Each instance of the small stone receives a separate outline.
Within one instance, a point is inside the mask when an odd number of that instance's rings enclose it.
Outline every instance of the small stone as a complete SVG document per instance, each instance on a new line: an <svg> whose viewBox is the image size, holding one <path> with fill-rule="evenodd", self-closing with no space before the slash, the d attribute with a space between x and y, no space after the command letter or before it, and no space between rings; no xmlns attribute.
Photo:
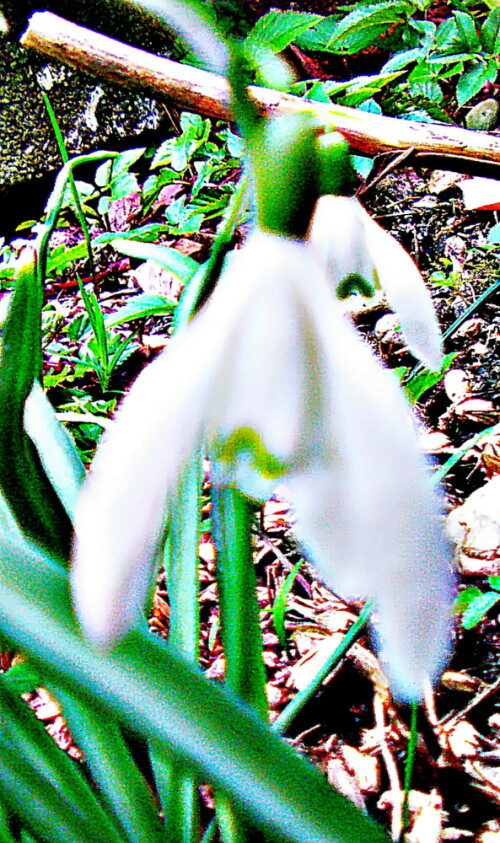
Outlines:
<svg viewBox="0 0 500 843"><path fill-rule="evenodd" d="M461 401L471 393L471 387L466 372L461 369L451 369L445 374L444 381L444 387L446 394L450 401L454 402Z"/></svg>
<svg viewBox="0 0 500 843"><path fill-rule="evenodd" d="M466 126L470 129L482 131L488 131L495 127L498 121L499 105L497 101L491 97L474 106L469 110L465 117Z"/></svg>
<svg viewBox="0 0 500 843"><path fill-rule="evenodd" d="M500 476L496 475L483 486L471 494L462 505L451 512L447 519L447 529L450 536L458 544L458 563L464 574L472 576L500 576Z"/></svg>

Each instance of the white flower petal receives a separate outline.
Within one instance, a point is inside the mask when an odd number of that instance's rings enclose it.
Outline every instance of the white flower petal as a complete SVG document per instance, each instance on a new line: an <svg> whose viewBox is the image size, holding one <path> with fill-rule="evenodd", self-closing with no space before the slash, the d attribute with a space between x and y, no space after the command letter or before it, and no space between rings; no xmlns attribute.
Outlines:
<svg viewBox="0 0 500 843"><path fill-rule="evenodd" d="M123 634L133 624L145 600L150 582L152 560L163 530L168 495L184 461L201 435L226 436L239 427L256 429L270 452L280 458L297 448L302 432L298 421L302 416L302 366L295 366L303 332L299 321L301 310L289 306L288 269L301 276L309 271L306 247L257 232L231 261L209 302L184 330L172 340L165 352L139 375L117 416L115 427L102 441L77 508L75 560L72 575L77 613L88 636L102 645Z"/></svg>
<svg viewBox="0 0 500 843"><path fill-rule="evenodd" d="M326 195L319 198L316 205L309 233L309 240L327 273L337 286L348 274L357 273L370 282L376 282L374 264L365 242L365 232L358 215L359 202L352 197Z"/></svg>
<svg viewBox="0 0 500 843"><path fill-rule="evenodd" d="M377 224L354 197L322 196L317 203L309 235L309 241L336 285L349 273L357 273L381 286L399 319L401 327L410 351L430 369L435 371L441 369L443 352L441 335L431 298L416 264L396 239Z"/></svg>
<svg viewBox="0 0 500 843"><path fill-rule="evenodd" d="M75 523L76 543L72 578L76 609L84 630L97 643L104 645L123 634L137 619L138 611L144 604L150 584L152 560L163 530L168 492L201 433L213 373L219 357L203 347L208 336L193 336L185 332L173 341L165 352L141 373L119 411L114 429L106 434L98 450L77 507Z"/></svg>
<svg viewBox="0 0 500 843"><path fill-rule="evenodd" d="M437 498L432 490L420 455L409 411L393 376L379 365L348 324L333 313L331 337L328 349L333 426L334 454L333 464L285 478L297 512L297 532L325 580L342 596L367 596L373 598L380 609L379 637L388 663L396 692L404 699L421 698L424 678L435 676L447 655L450 640L447 610L451 600L453 581L450 565L450 550L444 535ZM324 317L318 313L317 327L327 330Z"/></svg>
<svg viewBox="0 0 500 843"><path fill-rule="evenodd" d="M392 307L397 314L401 327L410 351L430 369L438 372L442 365L443 351L442 338L431 297L426 287L418 268L411 257L398 241L376 223L360 204L359 211L365 229L367 246L375 265L380 282Z"/></svg>

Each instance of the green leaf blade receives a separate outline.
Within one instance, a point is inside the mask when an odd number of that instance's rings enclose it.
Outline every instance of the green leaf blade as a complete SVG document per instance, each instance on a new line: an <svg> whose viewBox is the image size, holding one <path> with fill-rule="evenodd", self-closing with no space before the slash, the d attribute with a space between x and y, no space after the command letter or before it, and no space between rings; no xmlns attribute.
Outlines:
<svg viewBox="0 0 500 843"><path fill-rule="evenodd" d="M287 10L283 11L275 10L269 12L257 21L253 29L247 37L245 43L246 47L251 49L258 48L265 48L275 53L279 53L316 24L322 20L322 16L309 13Z"/></svg>
<svg viewBox="0 0 500 843"><path fill-rule="evenodd" d="M0 628L7 637L41 664L53 680L88 696L116 714L123 723L145 737L163 743L229 796L271 842L279 843L388 843L388 835L346 799L331 789L324 778L308 763L280 741L248 708L238 703L229 692L208 682L199 671L172 653L167 645L141 630L134 632L114 650L106 654L93 651L82 638L76 627L69 598L67 575L42 554L25 545L9 542L3 537L1 548L2 565L0 583ZM32 574L28 579L25 574L27 564Z"/></svg>

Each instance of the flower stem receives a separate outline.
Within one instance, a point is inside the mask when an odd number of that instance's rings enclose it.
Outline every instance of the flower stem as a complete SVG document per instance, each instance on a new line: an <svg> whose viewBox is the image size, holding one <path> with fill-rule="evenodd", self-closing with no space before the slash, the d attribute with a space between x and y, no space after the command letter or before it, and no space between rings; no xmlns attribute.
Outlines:
<svg viewBox="0 0 500 843"><path fill-rule="evenodd" d="M244 495L230 487L213 490L213 516L217 549L217 568L216 573L219 591L222 639L226 658L226 685L244 701L252 705L263 718L267 719L268 713L262 645L262 636L259 624L259 611L256 588L257 584L253 562L251 534L255 507Z"/></svg>
<svg viewBox="0 0 500 843"><path fill-rule="evenodd" d="M217 565L216 574L219 592L221 631L226 663L225 683L242 700L252 705L264 720L268 717L262 638L259 622L259 608L257 598L257 585L253 561L251 533L255 508L253 504L239 492L230 488L216 488L215 483L212 495L214 532L217 548ZM222 840L226 843L243 843L250 838L245 821L223 793L216 796L217 819Z"/></svg>
<svg viewBox="0 0 500 843"><path fill-rule="evenodd" d="M191 457L178 481L170 502L169 536L164 557L171 614L170 619L169 645L192 662L197 663L199 658L200 623L198 598L199 594L198 555L201 467L201 449L197 448ZM164 838L172 843L196 843L199 836L199 804L198 781L190 769L158 744L150 743L150 756L164 817Z"/></svg>
<svg viewBox="0 0 500 843"><path fill-rule="evenodd" d="M403 840L408 829L410 816L409 805L409 795L411 788L415 757L418 740L417 720L418 712L418 702L416 701L411 704L411 711L410 734L408 742L407 754L405 766L404 785L404 795L402 817L402 832L401 839Z"/></svg>
<svg viewBox="0 0 500 843"><path fill-rule="evenodd" d="M200 309L209 297L216 285L221 271L224 259L231 248L236 227L244 212L249 199L248 180L244 174L240 180L228 205L222 225L213 244L210 256L206 263L196 273L194 277L190 282L175 312L174 323L174 330L176 331L190 320L193 315Z"/></svg>

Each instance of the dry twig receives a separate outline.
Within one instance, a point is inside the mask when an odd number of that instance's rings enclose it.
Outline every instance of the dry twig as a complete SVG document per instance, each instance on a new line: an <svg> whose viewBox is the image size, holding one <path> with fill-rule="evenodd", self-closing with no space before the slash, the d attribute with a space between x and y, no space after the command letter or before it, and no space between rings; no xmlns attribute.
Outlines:
<svg viewBox="0 0 500 843"><path fill-rule="evenodd" d="M186 65L182 65L125 44L70 22L49 12L37 12L31 17L28 28L20 40L22 44L79 69L124 85L148 89L158 97L171 99L179 107L226 120L231 120L230 94L226 80L221 76ZM412 149L410 163L415 161L465 172L480 172L484 175L498 175L500 171L500 139L493 135L442 124L428 124L377 115L350 108L309 101L268 89L252 86L251 95L266 114L305 112L314 115L323 125L338 129L354 149L368 155Z"/></svg>

